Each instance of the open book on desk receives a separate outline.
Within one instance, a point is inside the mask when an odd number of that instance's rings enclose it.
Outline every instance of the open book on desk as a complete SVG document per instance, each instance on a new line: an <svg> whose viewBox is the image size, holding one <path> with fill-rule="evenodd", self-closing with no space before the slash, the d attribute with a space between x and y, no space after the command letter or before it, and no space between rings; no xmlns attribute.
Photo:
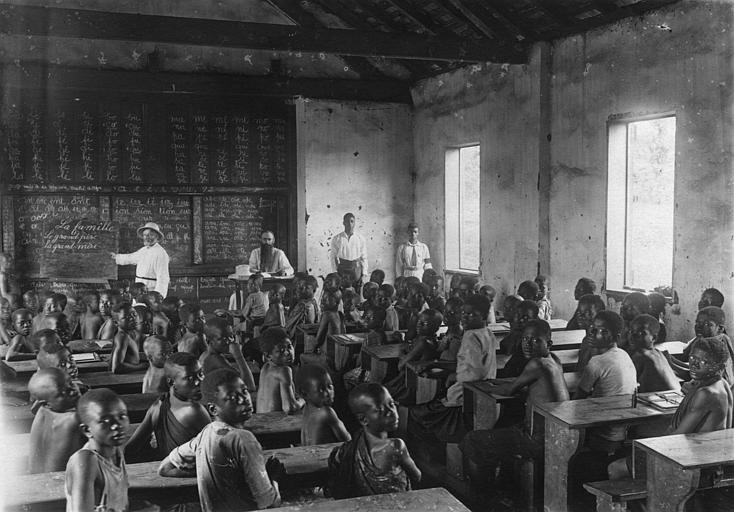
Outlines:
<svg viewBox="0 0 734 512"><path fill-rule="evenodd" d="M667 391L663 392L656 392L644 394L640 394L638 397L638 401L645 404L661 410L665 410L676 409L680 404L684 398L683 394L677 391Z"/></svg>

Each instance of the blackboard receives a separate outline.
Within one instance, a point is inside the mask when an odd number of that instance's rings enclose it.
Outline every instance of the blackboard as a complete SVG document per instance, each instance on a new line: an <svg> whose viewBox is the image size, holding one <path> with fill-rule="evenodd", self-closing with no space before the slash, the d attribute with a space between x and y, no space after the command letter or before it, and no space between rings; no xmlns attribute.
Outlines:
<svg viewBox="0 0 734 512"><path fill-rule="evenodd" d="M81 283L70 281L60 281L40 279L34 279L23 282L23 290L35 290L38 292L49 290L56 293L61 293L69 297L82 299L83 295L91 291L101 292L101 291L109 288L108 282L90 283Z"/></svg>
<svg viewBox="0 0 734 512"><path fill-rule="evenodd" d="M168 296L173 296L183 300L187 303L198 302L198 277L180 276L178 277L172 277L169 285Z"/></svg>
<svg viewBox="0 0 734 512"><path fill-rule="evenodd" d="M258 247L262 230L275 231L276 245L287 242L287 208L283 198L276 196L252 195L228 195L226 196L204 196L203 212L204 261L208 263L225 262L247 262L251 250Z"/></svg>
<svg viewBox="0 0 734 512"><path fill-rule="evenodd" d="M99 197L84 195L31 195L13 197L14 215L14 232L15 260L16 270L29 277L39 277L44 243L44 224L54 219L68 218L83 219L100 219Z"/></svg>
<svg viewBox="0 0 734 512"><path fill-rule="evenodd" d="M79 282L96 282L111 279L117 279L117 265L108 253L118 251L118 226L115 222L100 220L65 218L57 218L45 220L43 227L43 245L41 253L40 272L42 277L57 279L67 279Z"/></svg>
<svg viewBox="0 0 734 512"><path fill-rule="evenodd" d="M206 276L204 277L199 277L198 284L198 290L199 302L206 313L212 313L215 309L222 308L227 308L230 296L235 290L234 282L228 279L224 276Z"/></svg>
<svg viewBox="0 0 734 512"><path fill-rule="evenodd" d="M113 198L111 208L111 219L118 222L120 226L120 253L130 253L139 249L143 245L137 234L137 229L149 221L159 224L165 238L161 244L168 254L171 262L171 266L181 266L192 265L192 218L191 201L189 197L172 195L160 196L140 196L126 195Z"/></svg>

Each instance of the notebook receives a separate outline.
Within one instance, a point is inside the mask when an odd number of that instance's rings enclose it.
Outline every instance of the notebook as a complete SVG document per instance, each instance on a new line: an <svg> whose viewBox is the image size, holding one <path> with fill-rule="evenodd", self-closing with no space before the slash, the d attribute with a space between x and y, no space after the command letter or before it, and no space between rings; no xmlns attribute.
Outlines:
<svg viewBox="0 0 734 512"><path fill-rule="evenodd" d="M78 353L76 354L72 354L72 357L76 363L92 362L101 361L97 353Z"/></svg>
<svg viewBox="0 0 734 512"><path fill-rule="evenodd" d="M682 401L684 397L682 393L675 391L669 391L667 392L652 393L644 396L640 395L638 401L646 404L661 410L665 410L676 409Z"/></svg>

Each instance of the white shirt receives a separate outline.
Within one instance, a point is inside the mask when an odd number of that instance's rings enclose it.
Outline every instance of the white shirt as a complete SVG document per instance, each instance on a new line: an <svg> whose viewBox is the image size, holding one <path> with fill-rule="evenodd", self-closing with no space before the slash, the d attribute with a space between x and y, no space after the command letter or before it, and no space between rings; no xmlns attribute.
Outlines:
<svg viewBox="0 0 734 512"><path fill-rule="evenodd" d="M366 241L359 233L353 233L350 238L344 231L331 238L330 257L333 272L337 272L338 260L341 259L353 261L358 260L361 267L361 275L366 277L368 275L367 262Z"/></svg>
<svg viewBox="0 0 734 512"><path fill-rule="evenodd" d="M170 280L169 271L169 257L166 251L157 243L151 246L144 246L136 252L128 254L117 254L114 259L118 265L136 265L136 278L135 282L140 282L145 284L149 290L159 292L164 299L166 297ZM146 279L144 278L151 278L156 280Z"/></svg>
<svg viewBox="0 0 734 512"><path fill-rule="evenodd" d="M426 244L419 241L414 244L407 242L400 245L397 252L395 265L396 269L396 276L400 276L409 277L414 276L421 280L425 269L432 269L430 253ZM414 250L416 255L415 262L413 266L413 254Z"/></svg>
<svg viewBox="0 0 734 512"><path fill-rule="evenodd" d="M257 248L252 250L250 255L249 262L250 271L254 273L257 272L263 272L274 273L282 270L287 277L293 275L294 271L287 257L283 251L277 248L273 248L273 262L276 263L274 272L260 267L260 262L261 248Z"/></svg>
<svg viewBox="0 0 734 512"><path fill-rule="evenodd" d="M478 329L468 330L464 332L459 350L457 354L457 365L456 376L457 382L447 390L447 395L443 402L446 407L458 407L463 405L463 383L496 378L497 364L496 355L499 345L494 335L488 327Z"/></svg>

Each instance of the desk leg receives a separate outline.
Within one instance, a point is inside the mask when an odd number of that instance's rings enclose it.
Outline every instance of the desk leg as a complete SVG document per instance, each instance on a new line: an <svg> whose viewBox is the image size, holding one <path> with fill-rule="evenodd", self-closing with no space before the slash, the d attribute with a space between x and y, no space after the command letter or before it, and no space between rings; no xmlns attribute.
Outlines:
<svg viewBox="0 0 734 512"><path fill-rule="evenodd" d="M566 512L568 508L568 483L569 461L581 446L582 438L582 431L578 429L570 429L566 425L556 422L551 418L545 417L545 449L544 488L544 512Z"/></svg>
<svg viewBox="0 0 734 512"><path fill-rule="evenodd" d="M678 468L659 457L647 452L647 508L652 511L659 512L684 512L686 501L695 493L699 485L700 473L698 469L685 470Z"/></svg>
<svg viewBox="0 0 734 512"><path fill-rule="evenodd" d="M474 430L478 430L493 429L498 419L499 413L499 406L495 398L483 393L473 393L474 399L473 408Z"/></svg>

